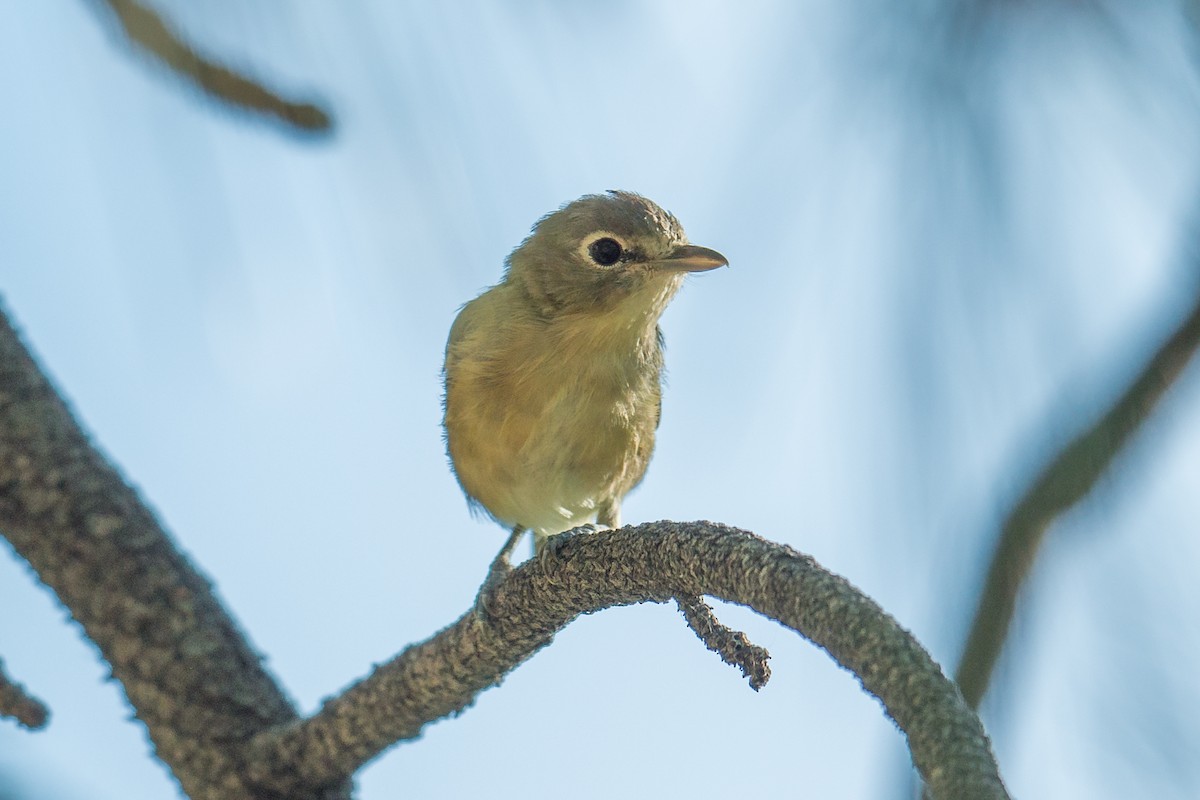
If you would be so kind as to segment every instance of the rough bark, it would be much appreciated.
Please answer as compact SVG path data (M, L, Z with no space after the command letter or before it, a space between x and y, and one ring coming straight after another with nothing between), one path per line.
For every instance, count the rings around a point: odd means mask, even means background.
M58 394L33 361L6 318L0 315L0 531L54 593L99 649L148 732L157 756L169 766L185 794L194 800L231 800L263 796L245 781L244 744L255 734L297 718L295 712L207 581L191 565L139 497L89 441Z
M499 683L505 674L552 640L553 634L581 614L642 602L666 602L678 595L709 595L747 606L786 625L817 644L860 680L907 736L913 760L937 799L1007 798L982 726L926 651L884 611L845 580L821 568L811 558L748 533L714 523L656 522L593 534L560 537L550 549L487 588L475 606L450 627L408 649L326 704L314 717L256 741L255 777L286 792L294 779L311 786L349 773L395 742L414 739L430 721L462 711L483 690Z

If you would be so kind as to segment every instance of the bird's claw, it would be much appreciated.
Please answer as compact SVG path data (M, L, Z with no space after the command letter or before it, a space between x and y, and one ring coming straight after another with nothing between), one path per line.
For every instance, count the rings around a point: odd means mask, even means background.
M607 525L602 523L585 523L569 530L540 539L537 541L536 557L541 565L545 566L547 559L553 557L567 541L579 535L592 534L612 529Z
M491 602L496 591L512 571L512 567L507 559L497 559L491 565L484 581L478 591L475 602L477 612L482 616L488 619L493 617Z

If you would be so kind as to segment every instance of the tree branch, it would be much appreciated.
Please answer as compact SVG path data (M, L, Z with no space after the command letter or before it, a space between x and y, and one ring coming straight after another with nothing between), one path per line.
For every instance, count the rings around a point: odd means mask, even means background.
M243 781L244 743L255 734L295 719L296 713L204 578L195 571L135 492L93 446L25 348L0 309L0 530L77 620L111 666L138 718L144 722L156 752L192 800L234 800L261 796ZM335 791L325 797L349 796Z
M505 675L551 641L554 633L579 616L613 606L706 594L748 606L809 638L855 675L905 733L916 765L938 798L1007 798L982 726L951 683L911 635L857 589L791 549L719 524L659 522L592 534L556 538L540 556L530 560L486 588L473 610L428 640L408 648L322 707L312 718L260 736L253 746L252 778L285 795L296 785L318 785L343 779L395 742L415 739L430 722L466 709L480 692L499 683Z
M302 722L203 577L192 568L136 494L91 444L0 312L0 529L77 619L105 657L161 757L193 800L348 798L350 774L393 742L415 738L426 724L467 707L476 695L552 640L553 634L581 614L616 605L707 594L751 607L807 636L855 674L907 735L915 764L940 798L1007 798L981 725L921 646L873 602L807 557L740 531L709 523L659 523L599 534L554 538L540 556L486 584L474 608L441 633L406 650Z
M177 34L159 13L134 0L99 0L109 8L128 40L188 82L215 99L239 109L268 116L292 128L311 133L322 133L332 130L332 120L327 112L313 103L288 100L255 81L200 54Z
M5 672L3 660L0 658L0 717L11 717L26 728L36 730L43 728L48 721L49 711L43 703L31 695L19 684L9 678Z
M987 689L1014 615L1017 594L1029 573L1047 529L1054 519L1085 497L1180 375L1200 344L1200 299L1174 332L1157 351L1108 412L1070 443L1044 468L1008 516L1001 529L957 674L956 679L970 707L977 708Z

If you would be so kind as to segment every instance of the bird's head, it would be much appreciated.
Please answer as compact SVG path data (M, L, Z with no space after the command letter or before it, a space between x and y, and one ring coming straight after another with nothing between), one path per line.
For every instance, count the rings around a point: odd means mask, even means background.
M567 314L602 314L614 312L633 317L648 316L655 320L679 287L685 273L709 270L729 264L723 255L713 250L689 244L679 220L651 201L631 192L612 191L601 195L587 195L542 218L525 241L509 256L506 281L517 285L541 316L551 317Z

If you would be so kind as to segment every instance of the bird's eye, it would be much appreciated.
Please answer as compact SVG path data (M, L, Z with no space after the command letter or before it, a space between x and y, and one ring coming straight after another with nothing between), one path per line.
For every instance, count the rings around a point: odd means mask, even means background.
M588 250L590 256L595 263L602 266L611 266L619 261L623 253L621 244L613 238L605 237L598 239L590 244Z

